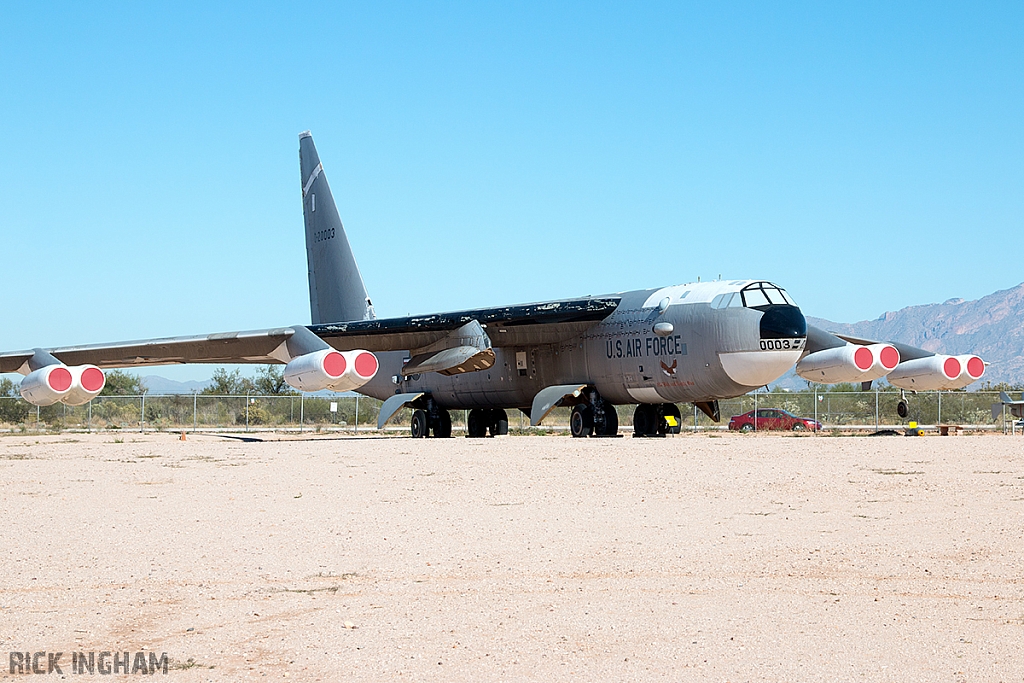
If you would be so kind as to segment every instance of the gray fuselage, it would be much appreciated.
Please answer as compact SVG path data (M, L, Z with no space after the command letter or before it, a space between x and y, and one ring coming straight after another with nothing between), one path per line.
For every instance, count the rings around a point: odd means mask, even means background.
M784 324L764 325L769 313L744 304L739 290L758 285L760 281L713 282L628 292L615 295L622 301L613 313L583 332L555 343L539 344L533 346L502 346L500 338L491 333L496 363L489 369L449 376L431 372L405 376L401 370L409 357L409 352L378 352L380 370L373 380L359 389L359 392L383 400L400 393L428 392L440 407L451 409L529 407L533 398L544 387L579 383L594 386L603 398L615 404L698 402L739 396L776 379L792 366L801 355L806 329L802 314L791 302L759 307L780 319ZM727 305L734 298L739 305Z

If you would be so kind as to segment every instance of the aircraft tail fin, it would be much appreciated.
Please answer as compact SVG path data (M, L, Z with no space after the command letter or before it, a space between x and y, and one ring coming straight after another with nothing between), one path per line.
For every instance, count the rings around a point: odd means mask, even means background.
M310 132L305 131L299 135L300 167L312 324L374 319L375 314L345 232L337 208Z

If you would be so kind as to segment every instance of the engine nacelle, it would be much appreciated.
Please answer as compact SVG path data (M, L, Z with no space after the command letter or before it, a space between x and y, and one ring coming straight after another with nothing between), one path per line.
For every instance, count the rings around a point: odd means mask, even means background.
M899 353L893 345L881 344L861 345L849 344L812 353L806 356L796 364L796 374L809 381L827 384L833 384L843 382L863 382L876 380L891 372L899 363Z
M925 391L962 389L981 377L985 372L984 362L977 356L971 355L953 356L937 354L930 357L917 359L900 363L895 370L888 375L888 381L893 385L904 390Z
M101 369L93 365L68 366L72 379L72 387L62 400L66 405L77 406L86 404L98 395L105 385L105 375Z
M368 351L360 350L340 352L333 349L324 349L294 358L285 366L284 379L289 385L301 391L312 392L328 389L341 392L353 390L363 385L374 377L379 367L376 357Z
M49 406L61 401L71 390L73 383L72 374L68 367L62 364L54 364L36 370L25 376L20 385L20 393L27 402L39 406Z

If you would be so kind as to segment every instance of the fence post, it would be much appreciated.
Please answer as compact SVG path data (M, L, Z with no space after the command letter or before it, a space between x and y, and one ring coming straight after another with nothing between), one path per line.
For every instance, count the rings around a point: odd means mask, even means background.
M813 384L812 388L813 392L814 419L815 421L815 434L818 430L818 411L817 388L817 384Z
M36 430L39 431L40 427L40 406L36 404Z
M758 390L755 389L754 404L755 402L754 411L754 431L757 432L758 424Z
M91 433L91 423L92 403L92 399L89 400L88 407L88 413L87 430Z
M304 392L300 392L300 419L299 430L300 434L303 430L304 416Z
M146 394L144 391L141 396L141 412L140 429L140 433L144 433L145 417L145 398Z
M355 404L354 427L354 433L358 434L359 407L359 394L356 394L355 399Z
M193 412L193 433L196 433L197 429L197 393L198 392L194 391Z
M876 384L875 391L875 427L876 433L879 429L879 394L878 387Z
M938 398L937 421L937 425L942 423L941 416L941 400L942 392L941 389L938 393Z

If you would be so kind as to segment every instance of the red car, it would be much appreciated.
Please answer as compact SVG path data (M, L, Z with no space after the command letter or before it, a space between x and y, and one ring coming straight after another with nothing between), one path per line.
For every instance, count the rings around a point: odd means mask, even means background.
M758 409L756 419L756 430L786 430L799 431L812 430L817 431L821 429L821 423L811 419L799 417L780 409ZM755 411L751 411L742 415L733 416L728 425L729 430L737 430L743 432L755 431Z

